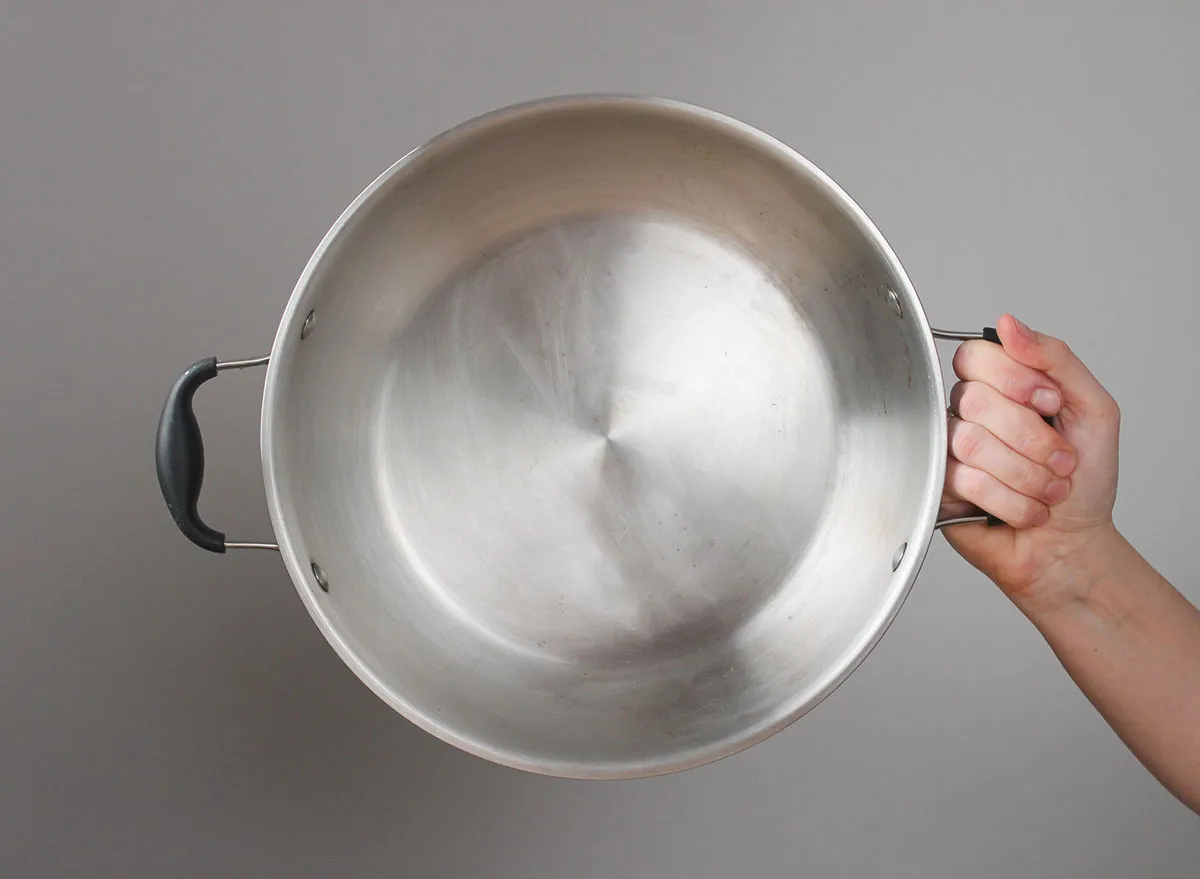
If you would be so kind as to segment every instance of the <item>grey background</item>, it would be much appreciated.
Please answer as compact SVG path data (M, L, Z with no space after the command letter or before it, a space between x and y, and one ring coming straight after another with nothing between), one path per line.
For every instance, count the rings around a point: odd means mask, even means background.
M1192 2L720 2L703 0L344 3L5 0L0 19L0 486L0 875L16 877L531 876L597 877L850 876L1195 876L1200 824L1148 776L1081 697L1029 624L938 538L912 597L878 650L830 700L789 730L735 758L676 776L642 782L576 783L526 776L459 754L396 717L343 667L307 617L278 559L268 554L205 555L183 541L163 510L151 466L151 434L166 387L193 358L265 354L293 282L324 231L366 182L415 144L468 117L510 102L560 92L610 90L663 94L734 114L786 140L830 172L873 216L901 255L935 323L976 327L1008 309L1069 340L1120 399L1125 414L1119 524L1151 560L1195 601L1196 411L1197 299L1199 6ZM210 451L204 510L230 534L269 539L256 447L260 371L211 384L197 403Z

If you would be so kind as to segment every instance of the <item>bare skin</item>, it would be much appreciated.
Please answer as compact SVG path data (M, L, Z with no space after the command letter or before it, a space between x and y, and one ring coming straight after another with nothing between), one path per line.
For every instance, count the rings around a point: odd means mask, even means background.
M946 536L956 551L995 582L1040 631L1077 685L1148 770L1183 803L1200 813L1200 613L1119 534L1112 517L1117 488L1120 409L1110 395L1063 341L1033 331L1007 314L996 324L1002 345L977 340L962 344L954 356L954 369L960 380L951 393L950 447L943 512L956 515L976 506L1008 522L1009 526L957 525L946 529ZM1055 427L1045 424L1040 415L1055 416Z

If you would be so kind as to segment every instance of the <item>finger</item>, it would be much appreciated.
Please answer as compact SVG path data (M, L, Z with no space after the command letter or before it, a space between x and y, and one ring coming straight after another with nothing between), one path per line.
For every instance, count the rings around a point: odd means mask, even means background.
M952 519L977 515L979 511L977 507L969 502L958 500L950 497L944 493L939 509L938 519Z
M1016 528L1031 528L1045 523L1049 517L1049 510L1047 506L1010 488L991 475L954 459L949 459L946 472L946 491L951 498L968 501L977 507Z
M1056 383L1044 373L1016 361L1000 346L980 340L964 342L956 351L953 358L953 367L956 375L962 380L984 382L1018 404L1031 406L1045 416L1057 415L1063 404L1062 396Z
M950 398L952 409L964 420L980 425L1014 451L1036 463L1044 466L1056 475L1062 477L1068 476L1075 468L1077 461L1076 454L1065 438L1045 422L1034 410L1011 401L989 385L979 382L958 382L951 391Z
M997 331L1005 351L1016 361L1046 374L1055 380L1064 397L1064 405L1083 415L1117 415L1115 402L1096 378L1063 341L1031 329L1007 313L997 321Z
M950 453L959 461L989 474L1011 489L1030 498L1052 505L1063 502L1070 493L1070 483L1065 479L1059 478L1047 468L1018 453L997 438L980 424L953 418L948 425Z

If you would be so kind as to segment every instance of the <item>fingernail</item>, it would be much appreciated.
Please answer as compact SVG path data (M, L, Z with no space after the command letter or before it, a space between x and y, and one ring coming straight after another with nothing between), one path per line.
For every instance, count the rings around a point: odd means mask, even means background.
M1044 415L1056 415L1062 407L1062 399L1058 391L1044 388L1038 388L1031 394L1031 405Z
M1077 458L1074 452L1060 449L1052 453L1049 458L1048 463L1049 467L1056 475L1064 477L1072 473L1076 466L1077 462Z
M1064 479L1058 479L1049 483L1045 489L1044 496L1047 501L1052 504L1057 504L1066 500L1070 492L1070 483Z
M1034 339L1033 332L1030 327L1014 316L1013 319L1017 329L1026 339Z

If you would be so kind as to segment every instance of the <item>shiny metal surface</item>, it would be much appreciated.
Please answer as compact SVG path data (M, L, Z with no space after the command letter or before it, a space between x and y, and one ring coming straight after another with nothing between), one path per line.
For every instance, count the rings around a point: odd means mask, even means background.
M261 357L247 359L218 361L216 365L217 371L240 370L268 365L270 358L269 354ZM252 549L278 551L279 547L276 543L264 542L230 541L226 540L224 544L226 550Z
M931 334L935 339L951 341L966 341L983 339L986 335L981 331L963 331L943 330L935 328L931 328Z
M269 362L271 356L267 355L257 358L229 361L218 361L215 368L219 371L230 370L238 370L262 366L266 366Z
M311 259L283 316L269 366L263 407L262 448L270 512L288 568L317 624L350 667L390 705L429 731L474 754L527 771L586 778L640 777L688 768L734 753L786 726L824 698L865 656L898 611L928 548L942 485L946 436L940 370L924 313L898 261L863 213L823 174L784 145L734 120L677 103L627 98L576 98L527 104L482 117L440 137L387 171L346 211ZM321 327L301 343L300 327L315 308Z
M935 524L935 528L939 530L948 527L956 525L965 524L985 523L989 521L989 517L984 513L979 515L962 516L945 519L939 519Z

